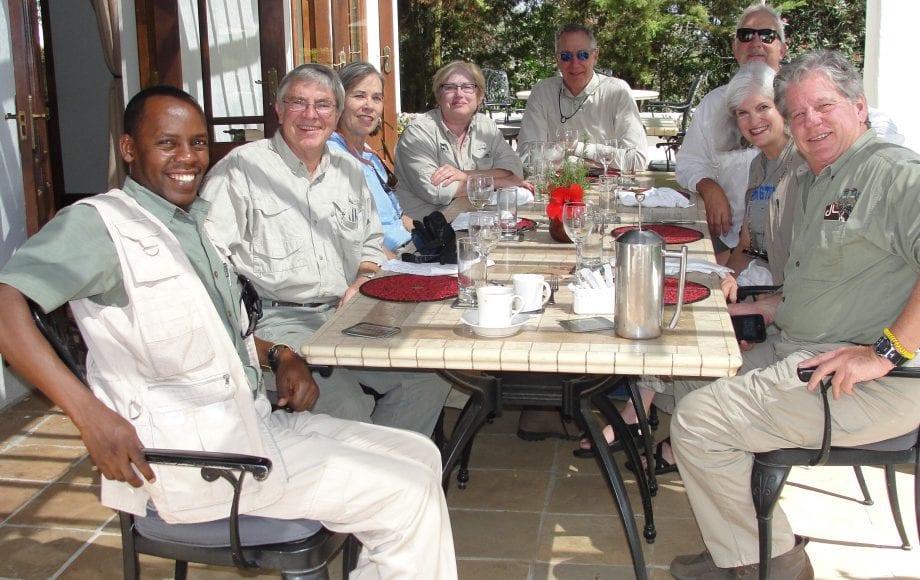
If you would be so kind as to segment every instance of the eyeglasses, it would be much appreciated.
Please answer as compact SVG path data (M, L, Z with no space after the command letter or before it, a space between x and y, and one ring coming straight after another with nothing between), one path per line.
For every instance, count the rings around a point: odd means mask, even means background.
M736 37L740 42L745 43L751 42L756 33L764 44L772 44L777 37L777 31L770 29L739 28L736 32Z
M471 94L475 93L479 86L475 83L464 83L460 84L452 83L444 83L439 86L439 88L442 92L449 93L456 93L458 90L465 94Z
M574 56L580 61L587 61L590 57L590 52L586 50L580 50L575 53L568 51L561 51L559 54L559 59L563 62L567 62L571 61Z
M321 117L328 117L332 115L336 109L336 105L327 101L322 101L309 103L301 99L283 99L282 101L285 105L287 110L292 113L299 114L305 112L308 108L312 107L317 115Z

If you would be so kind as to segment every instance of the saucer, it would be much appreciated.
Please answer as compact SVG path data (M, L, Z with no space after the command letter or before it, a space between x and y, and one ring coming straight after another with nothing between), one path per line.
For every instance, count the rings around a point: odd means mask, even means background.
M527 314L518 313L511 320L511 324L506 327L485 327L479 325L479 310L464 312L461 317L461 321L472 328L474 334L481 337L498 338L510 337L518 332L524 324L531 320L532 316Z

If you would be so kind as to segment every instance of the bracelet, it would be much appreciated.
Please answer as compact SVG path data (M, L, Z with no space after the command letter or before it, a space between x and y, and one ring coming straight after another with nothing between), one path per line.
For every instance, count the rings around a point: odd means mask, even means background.
M892 345L898 353L907 360L911 360L915 358L915 352L907 350L898 340L893 334L891 330L886 327L883 331L884 336L889 339Z

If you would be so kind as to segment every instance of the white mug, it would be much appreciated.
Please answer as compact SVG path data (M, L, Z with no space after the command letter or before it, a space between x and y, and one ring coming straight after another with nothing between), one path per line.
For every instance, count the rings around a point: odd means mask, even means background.
M550 286L545 280L543 275L537 274L514 274L512 277L514 293L523 298L523 304L522 311L527 312L540 310L547 302L552 292Z
M520 296L515 294L512 288L500 286L480 286L476 291L479 314L479 326L493 328L505 328L511 325L512 318L522 310L524 299Z

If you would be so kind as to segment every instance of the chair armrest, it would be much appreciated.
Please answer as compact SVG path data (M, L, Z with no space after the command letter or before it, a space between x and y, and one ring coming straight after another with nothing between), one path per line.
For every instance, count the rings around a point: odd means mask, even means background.
M770 285L766 286L739 286L737 294L737 299L739 302L749 297L764 294L776 294L782 290L782 285Z
M258 482L267 478L272 468L272 463L268 458L241 454L149 448L144 450L145 460L151 463L180 466L221 469L226 469L250 473Z

